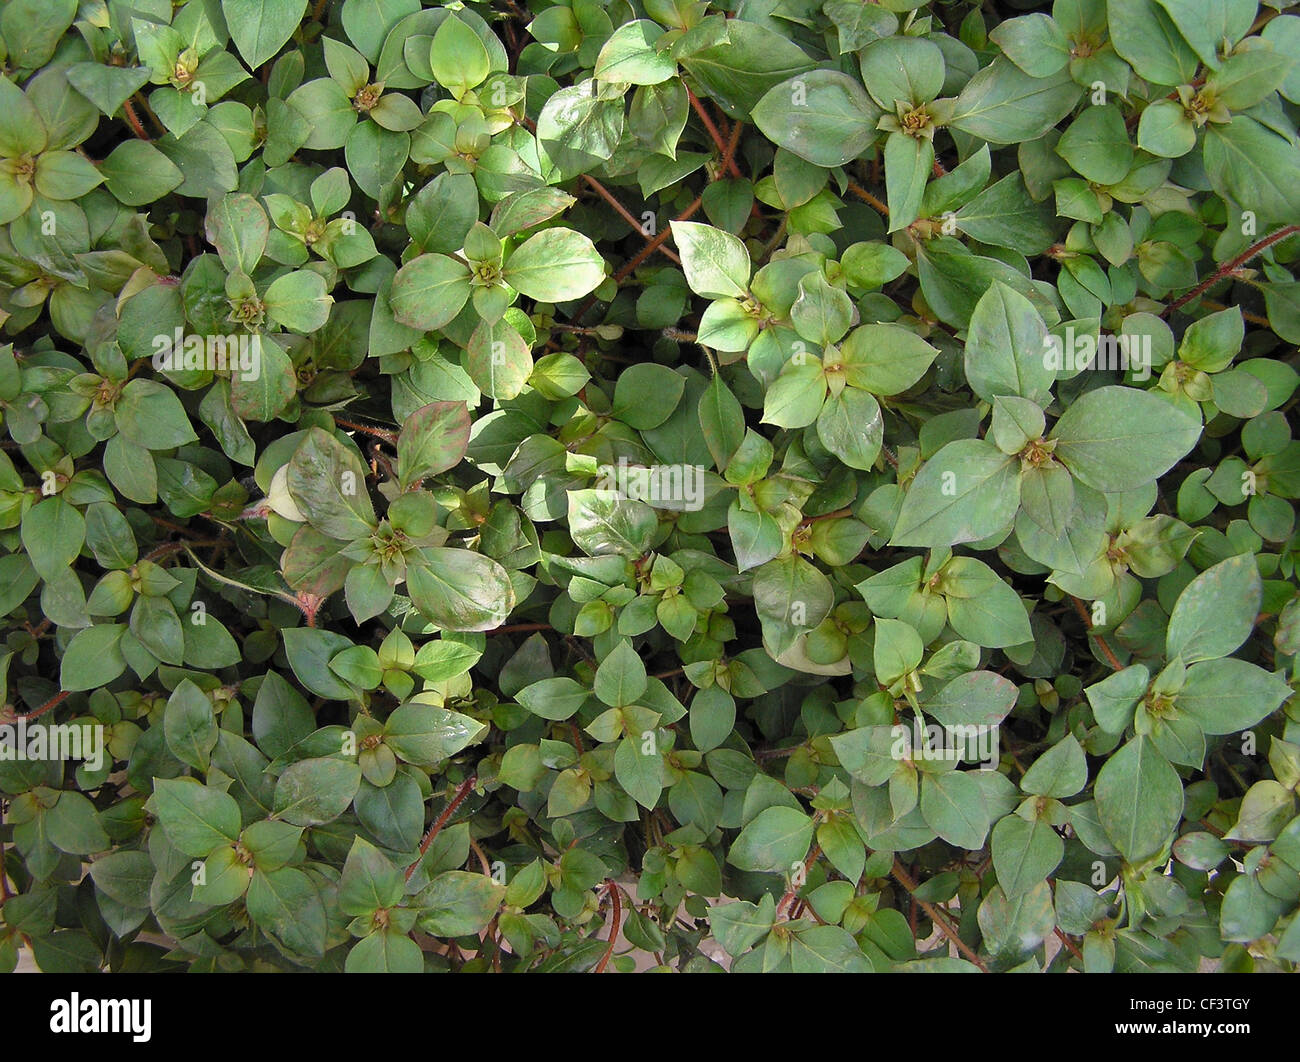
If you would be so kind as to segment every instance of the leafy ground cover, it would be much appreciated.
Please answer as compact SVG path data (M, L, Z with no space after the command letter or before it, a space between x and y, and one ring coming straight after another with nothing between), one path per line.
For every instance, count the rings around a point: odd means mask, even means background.
M0 727L0 970L27 945L42 970L622 970L635 964L618 940L671 969L748 971L1293 970L1300 961L1300 718L1294 409L1300 336L1300 15L1249 0L1064 0L1028 14L1017 5L844 0L529 0L432 6L396 0L9 0L0 13L0 615L5 616Z

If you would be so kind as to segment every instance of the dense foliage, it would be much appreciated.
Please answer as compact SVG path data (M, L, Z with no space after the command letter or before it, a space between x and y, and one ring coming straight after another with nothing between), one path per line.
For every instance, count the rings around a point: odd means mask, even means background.
M610 970L660 964L686 970L1294 969L1300 962L1300 607L1296 580L1300 445L1291 434L1300 334L1300 18L1248 0L1058 0L1050 9L909 0L532 0L429 6L407 0L9 0L0 12L0 415L0 611L5 623L0 760L0 970L27 944L41 969Z

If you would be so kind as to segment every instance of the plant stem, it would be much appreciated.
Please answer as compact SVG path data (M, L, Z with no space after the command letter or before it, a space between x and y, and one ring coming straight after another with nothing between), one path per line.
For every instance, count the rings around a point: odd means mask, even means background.
M1059 927L1054 930L1056 935L1065 947L1076 957L1083 961L1083 955L1070 937L1067 935Z
M612 914L607 948L594 970L595 973L604 973L612 956L621 926L621 904L618 885L611 879L606 879L605 888L612 901Z
M151 140L142 125L132 106L131 99L123 100L123 107L125 115L137 138L147 141Z
M39 717L53 709L70 695L70 692L61 692L39 708L32 712L17 716L17 719L26 720L30 721Z
M1090 634L1098 643L1110 666L1117 671L1122 670L1123 666L1104 638L1098 634ZM1085 604L1078 598L1071 595L1071 600L1083 621L1085 626L1085 631L1090 631L1091 625L1091 619Z
M872 194L854 182L850 181L849 186L849 191L866 202L879 212L885 217L889 217L889 210L888 206Z
M689 87L687 87L688 97L692 106L721 155L722 159L722 165L720 171L729 169L735 178L743 179L743 175L734 161L734 149L729 150L717 127L708 114L702 103Z
M393 445L397 442L398 437L397 433L384 429L358 422L352 421L336 416L334 418L336 424L347 429L358 431L371 435Z
M405 871L405 880L409 880L431 845L454 812L465 799L477 781L477 775L472 775L458 786L455 793L442 813L429 830L420 847L419 856Z
M1218 266L1211 276L1199 283L1189 291L1166 306L1158 316L1166 317L1207 290L1219 281L1231 275L1249 260L1270 246L1292 235L1300 232L1300 224L1291 224L1280 229L1256 242L1236 257Z
M932 904L915 896L915 892L918 886L903 867L900 861L896 857L892 870L893 875L916 900L942 933L952 941L960 953L985 973L989 972L987 965L971 947L963 941L949 919Z
M584 173L583 180L604 199L637 234L641 235L648 241L654 238L645 233L641 224L609 191L603 184ZM675 252L661 245L658 250L675 263L680 265L680 259Z

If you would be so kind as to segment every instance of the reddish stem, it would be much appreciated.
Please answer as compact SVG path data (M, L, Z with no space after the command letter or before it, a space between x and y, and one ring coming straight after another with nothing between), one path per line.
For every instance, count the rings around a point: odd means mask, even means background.
M1098 634L1090 634L1098 643L1105 657L1115 671L1123 670L1123 666L1104 638ZM1071 596L1071 599L1084 623L1085 629L1090 631L1091 625L1091 618L1085 605L1079 598Z
M1059 927L1054 930L1056 935L1067 949L1076 957L1083 961L1083 955L1070 937L1067 935Z
M1300 231L1300 224L1291 224L1261 239L1234 258L1218 266L1213 274L1186 293L1166 306L1159 316L1165 317L1197 297L1222 279L1233 274L1245 263L1268 247Z
M742 174L734 161L734 152L729 151L717 127L698 98L688 87L688 97L692 106L721 155L723 160L721 170L729 170L735 178L743 178Z
M148 142L151 138L149 137L135 112L135 111L129 98L123 102L124 112L128 121L137 137Z
M607 948L594 970L595 973L603 973L612 957L621 925L621 903L617 884L612 880L607 880L605 884L606 890L612 901L612 914Z
M56 696L36 710L26 714L19 715L15 718L23 720L32 720L37 718L50 711L71 695L70 692L60 692Z
M344 428L369 434L390 444L396 444L398 438L397 433L383 429L335 416L334 419L336 424Z
M433 842L455 811L466 798L477 781L476 775L472 775L459 785L453 797L427 834L420 847L419 856L407 869L405 873L405 880L409 880Z
M945 915L931 903L914 896L918 886L903 867L900 861L896 858L892 870L893 875L916 900L938 928L957 947L958 951L983 972L989 973L987 965L972 948L961 939L956 929Z
M641 223L615 198L603 184L588 175L584 174L582 179L604 199L637 234L641 235L648 241L654 238L645 233ZM661 252L676 264L680 264L680 258L672 251L663 247L659 247Z

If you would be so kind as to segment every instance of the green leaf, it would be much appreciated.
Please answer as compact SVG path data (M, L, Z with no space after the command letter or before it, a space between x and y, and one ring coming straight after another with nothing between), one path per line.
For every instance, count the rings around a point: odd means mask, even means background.
M443 254L423 254L409 261L394 276L389 298L394 317L399 323L424 331L440 329L457 316L471 294L470 269L466 264Z
M348 541L368 535L377 523L365 482L366 470L354 452L340 443L336 437L320 428L312 428L304 436L288 462L287 486L293 501L312 526L332 538Z
M934 161L934 149L932 141L926 138L913 137L901 132L891 132L886 140L883 153L889 211L889 231L894 232L911 224L918 217L924 192Z
M604 262L590 239L572 230L554 227L535 234L518 247L506 260L503 273L504 281L523 294L541 302L560 302L578 299L594 290L604 280Z
M141 206L153 203L182 184L184 177L182 172L169 158L147 142L133 139L118 144L101 163L100 169L105 179L105 186L115 199L127 206Z
M328 294L324 278L314 271L300 270L280 276L269 285L264 296L266 313L284 328L294 332L311 333L323 327L328 319L334 299Z
M824 446L848 466L863 470L870 470L878 457L883 440L883 420L879 404L870 393L853 388L847 388L823 405L816 421L818 436Z
M1057 226L1055 214L1046 203L1036 203L1031 197L1020 174L1012 173L1001 179L957 210L954 216L957 227L965 234L980 242L1010 249L1027 255L1045 252L1055 240Z
M920 807L925 820L943 839L960 848L974 850L982 847L990 825L989 815L982 788L969 773L961 771L950 771L940 774L926 774L921 778Z
M645 691L647 686L646 670L643 662L627 640L621 640L608 654L597 669L594 684L594 692L601 701L612 707L623 707L635 704Z
M263 207L250 195L238 194L223 197L209 213L207 219L208 239L217 249L223 263L229 271L251 274L259 262L265 250L269 231L269 221Z
M663 759L657 752L644 752L646 739L641 734L629 734L621 739L614 755L614 767L616 779L625 792L644 808L653 809L658 802L663 786Z
M421 480L447 471L460 462L468 448L471 425L468 410L464 402L434 402L422 407L406 418L397 442L398 459L397 468L399 482L407 489Z
M940 547L983 539L1008 526L1014 517L1019 501L1018 463L984 440L968 439L950 442L923 466L906 494L890 541L890 545Z
M163 725L168 747L179 760L199 770L207 771L210 756L217 743L218 735L217 723L211 702L194 683L186 679L177 686L168 700L163 719Z
M1176 406L1152 393L1128 387L1104 386L1083 394L1068 406L1048 437L1057 441L1055 455L1079 480L1099 491L1114 492L1133 490L1159 478L1192 450L1200 436L1200 424Z
M971 671L953 678L933 697L924 704L926 714L942 724L950 726L998 726L1016 703L1018 692L1014 683L993 671Z
M458 937L476 934L483 930L496 912L504 896L505 888L486 875L456 870L449 870L435 876L428 886L418 894L418 901L423 910L417 922L425 932L441 937Z
M217 789L187 780L155 779L152 800L158 820L169 841L185 855L203 858L221 845L235 844L240 832L240 808L232 797Z
M384 741L402 760L422 766L435 766L478 740L484 732L485 725L460 713L443 708L409 702L395 710L385 723Z
M846 930L838 926L824 925L805 929L792 936L790 943L790 956L793 972L800 973L874 973L874 967L870 959L862 952L853 936Z
M1241 554L1216 564L1198 575L1184 588L1172 610L1166 636L1166 657L1180 657L1186 664L1228 656L1247 639L1254 628L1261 606L1263 587L1255 557L1250 554Z
M32 565L40 576L47 581L70 567L79 554L85 541L85 520L80 511L67 503L62 497L55 495L41 501L25 512L21 522L22 544Z
M342 24L354 46L373 64L379 59L381 49L390 30L404 18L420 11L419 0L344 0L341 13Z
M423 972L424 968L423 952L415 941L395 930L386 929L373 933L357 942L348 953L344 966L344 973L371 973L416 974Z
M516 603L515 593L508 572L494 560L468 549L440 548L424 548L420 553L423 563L408 565L407 578L411 599L419 611L445 631L472 631L489 630L503 623Z
M1118 107L1112 104L1086 107L1059 139L1056 150L1080 175L1091 182L1101 185L1111 185L1123 180L1132 166L1134 156L1123 117Z
M674 240L681 253L682 265L688 284L695 293L710 298L742 297L747 293L751 266L749 255L743 243L731 234L704 224L673 220L671 226Z
M148 853L140 851L120 850L96 859L90 866L89 873L99 891L122 905L137 908L148 908L150 887L155 874L153 863Z
M0 30L7 46L9 65L14 68L31 70L44 65L52 56L60 39L72 24L77 12L77 3L73 0L53 0L38 2L31 0L13 0L0 15Z
M1021 780L1021 789L1027 793L1059 799L1072 796L1082 790L1086 784L1088 775L1083 748L1071 733L1040 756L1025 773Z
M430 65L436 82L457 95L482 83L487 77L491 67L490 60L486 47L475 31L457 16L453 15L444 19L434 35L431 48Z
M663 34L663 30L649 19L639 19L620 26L602 47L596 59L594 75L598 80L638 85L657 85L673 77L676 72L676 64L671 55L656 50L655 43Z
M1129 863L1136 864L1157 854L1170 839L1182 816L1184 801L1182 784L1175 770L1146 736L1136 736L1110 757L1097 775L1095 791L1098 815L1106 834Z
M328 936L327 914L320 893L306 873L296 868L286 867L271 872L256 871L250 881L245 902L249 917L261 928L274 935L292 952L310 958L319 957L325 952Z
M1071 111L1083 92L1064 69L1049 77L1038 78L1024 72L1004 57L999 57L969 80L958 96L949 124L953 128L994 144L1010 144L1036 140Z
M727 953L733 957L741 955L766 935L773 925L776 900L770 893L764 893L757 905L746 901L735 901L711 908L708 915L713 934Z
M1147 80L1159 85L1172 86L1190 82L1196 74L1198 63L1196 54L1183 38L1165 10L1154 0L1107 0L1107 19L1110 38L1116 52Z
M796 75L810 71L815 64L788 36L755 22L741 19L728 19L724 39L683 57L683 66L704 88L706 92L744 117L770 89Z
M1000 886L1007 897L1014 899L1039 885L1058 867L1064 855L1064 842L1047 823L1040 820L1027 821L1017 815L1006 815L994 826L991 836L991 851L993 864Z
M1300 215L1300 184L1290 178L1300 163L1300 145L1286 140L1250 117L1238 114L1231 122L1207 127L1203 149L1204 165L1213 188L1220 195L1245 209L1253 210L1260 222L1285 223Z
M971 390L990 403L997 396L1020 396L1044 406L1050 399L1056 372L1048 366L1047 329L1042 319L1029 300L996 280L978 302L970 321L965 352L965 371Z
M1196 126L1186 115L1180 103L1173 100L1163 99L1156 101L1143 111L1138 127L1137 144L1140 149L1164 158L1176 158L1185 155L1196 145Z
M412 669L429 683L440 683L464 674L482 657L482 652L474 647L458 642L438 640L427 642L417 651Z
M764 398L763 421L785 428L798 428L808 426L817 420L827 394L827 379L821 362L815 358L797 356L790 360L775 381L770 385Z
M1025 607L1015 590L986 565L971 558L958 557L945 566L941 587L946 596L949 622L960 636L980 646L991 648L1004 648L1032 641L1033 637Z
M615 389L611 416L639 430L653 429L666 421L677 406L684 392L686 383L685 377L666 366L650 363L631 365L620 374Z
M568 491L568 510L569 532L575 544L591 557L614 555L637 559L648 550L659 524L655 512L645 501L624 497L615 490L580 489Z
M578 712L591 692L569 677L551 677L530 684L516 694L516 700L531 713L547 720L560 721L568 719Z
M45 814L45 829L49 842L60 851L77 855L85 855L102 851L110 847L111 842L102 825L100 817L93 803L85 796L78 792L64 791L58 794L57 802Z
M1175 704L1180 712L1192 718L1205 733L1212 735L1235 733L1249 729L1273 712L1293 694L1291 688L1280 676L1272 674L1253 664L1233 658L1202 661L1188 668L1185 683L1175 696Z
M277 53L293 34L307 10L307 0L222 0L222 9L227 27L241 56L250 68L257 68Z
M748 823L733 843L728 853L727 861L744 871L790 874L793 868L804 859L812 842L814 829L812 820L801 811L791 807L773 806L763 810Z
M698 413L705 440L716 466L720 471L725 470L731 457L739 448L745 434L745 425L742 407L731 390L719 375L715 375L699 400Z
M131 442L150 450L169 450L197 440L188 416L174 390L153 380L133 379L126 384L116 406L115 418L118 429Z
M919 381L938 355L939 350L910 330L894 324L868 324L853 330L846 339L840 351L840 362L847 384L883 397L899 394L909 389Z
M274 811L277 817L296 826L313 826L333 821L346 810L356 795L361 779L361 771L356 763L335 757L319 757L301 760L288 766L277 780L274 795Z
M753 121L772 142L814 165L830 168L844 165L863 154L876 138L876 122L882 113L857 81L843 73L832 70L813 70L789 79L769 89L753 108Z
M335 700L349 700L355 695L354 690L335 675L329 667L329 661L339 652L352 646L352 641L334 632L313 627L297 627L283 630L281 634L290 666L301 684L317 696Z
M1003 955L1010 959L1017 959L1035 950L1051 934L1056 922L1056 915L1053 909L1051 886L1045 881L1041 882L1015 898L1009 897L1000 885L993 887L985 897L977 912L977 921L987 947L994 955Z
M69 643L62 659L60 674L60 689L70 692L90 690L109 684L126 670L126 663L120 649L121 638L127 627L122 624L98 624L77 632Z
M1060 71L1070 60L1070 42L1061 26L1046 14L1037 13L1009 19L999 24L990 31L989 38L1024 72L1035 77L1048 77Z

